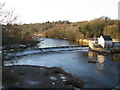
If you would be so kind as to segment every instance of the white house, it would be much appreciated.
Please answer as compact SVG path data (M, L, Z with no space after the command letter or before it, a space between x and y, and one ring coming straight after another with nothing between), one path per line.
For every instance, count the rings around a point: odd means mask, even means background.
M104 48L108 48L112 47L113 44L112 39L110 36L102 36L104 35L100 36L100 38L98 38L98 44L99 44Z

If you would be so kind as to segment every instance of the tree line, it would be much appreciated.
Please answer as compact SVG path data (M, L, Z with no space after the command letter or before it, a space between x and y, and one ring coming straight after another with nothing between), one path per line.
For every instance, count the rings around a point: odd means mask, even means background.
M108 35L112 37L114 39L120 39L120 35L118 34L120 34L119 21L117 20L112 20L108 17L102 16L104 17L97 18L90 21L79 22L73 23L72 22L66 23L60 23L63 21L59 21L57 22L44 24L45 27L46 25L50 27L45 30L46 29L42 29L44 33L47 36L45 37L56 38L64 39L73 40L86 39L93 38L97 38L101 36L99 35Z
M119 21L117 20L111 20L110 18L106 17L101 17L90 21L78 22L74 23L67 21L63 21L49 22L49 21L44 23L26 24L21 25L13 24L13 25L11 24L3 25L2 30L3 28L3 44L7 42L10 42L11 44L16 43L24 43L30 41L32 41L32 38L33 34L38 34L43 33L46 37L50 38L54 38L65 39L73 41L81 39L97 38L101 36L99 35L108 35L115 39L120 39L120 29L118 28L119 26Z
M67 20L61 21L62 20L50 22L48 21L43 23L25 24L16 24L15 21L17 20L17 16L15 16L13 15L13 11L7 11L3 9L4 5L4 3L0 4L0 22L2 25L2 36L3 45L22 44L26 44L38 42L33 38L34 33L35 34L44 34L44 36L50 38L54 38L65 39L73 41L81 39L97 38L101 36L99 35L108 35L112 37L114 39L120 39L120 21L118 20L112 20L108 17L102 16L104 17L97 18L90 21L74 22L74 23Z

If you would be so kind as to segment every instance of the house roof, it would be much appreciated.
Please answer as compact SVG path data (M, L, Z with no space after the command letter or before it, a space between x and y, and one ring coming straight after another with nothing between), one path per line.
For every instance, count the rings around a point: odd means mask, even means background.
M113 39L109 36L101 36L106 40L111 40Z

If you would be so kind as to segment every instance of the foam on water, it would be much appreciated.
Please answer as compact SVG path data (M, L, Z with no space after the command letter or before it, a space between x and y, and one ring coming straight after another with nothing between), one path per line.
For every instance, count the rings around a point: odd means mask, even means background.
M6 58L7 57L14 56L21 56L35 54L45 52L52 52L65 51L71 51L75 50L84 51L88 51L89 49L89 47L85 47L73 46L67 47L69 46L64 46L66 47L55 47L43 48L33 49L25 50L21 52L11 53L7 54Z

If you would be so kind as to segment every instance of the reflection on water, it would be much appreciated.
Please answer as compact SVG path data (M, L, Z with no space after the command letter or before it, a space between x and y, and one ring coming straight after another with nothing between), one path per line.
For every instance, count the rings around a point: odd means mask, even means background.
M97 60L98 53L94 52L88 52L89 61L90 60L98 61Z
M104 70L104 68L105 56L101 55L98 55L98 69L100 70Z
M104 55L101 55L96 52L88 52L88 57L90 61L98 62L97 63L97 68L100 70L104 70L105 55L104 57Z
M97 53L98 52L76 50L77 51L65 51L47 52L31 55L26 56L19 58L15 58L12 60L3 62L5 63L3 64L7 66L12 65L33 65L51 67L59 67L70 73L71 73L79 78L81 78L85 83L85 88L104 88L102 87L112 88L118 85L119 85L118 78L120 77L117 75L120 75L118 71L118 66L120 66L120 62L112 62L115 61L120 61L120 54L111 54L101 55ZM75 43L71 43L65 40L54 39L50 39L44 38L42 42L37 45L40 47L48 47L63 46L72 45L76 45ZM88 63L88 60L92 60L97 62L95 63ZM85 47L82 48L85 49ZM29 52L27 51L26 51L27 53ZM33 52L32 50L31 52ZM21 55L21 52L20 53Z
M96 62L96 65L98 69L102 71L103 70L105 69L105 64L106 60L112 61L115 62L120 62L120 53L111 54L105 55L98 54L97 52L88 52L88 60Z
M81 78L85 83L85 87L88 88L97 88L106 87L108 88L117 86L119 84L118 79L119 78L118 75L119 75L118 71L118 67L120 64L118 61L117 63L110 60L113 60L114 54L112 55L101 55L95 52L73 51L65 51L63 52L55 52L43 53L34 55L26 56L13 60L9 61L5 61L4 64L5 65L7 66L12 65L35 65L39 66L56 67L54 66L59 67L70 73L71 73L76 76ZM95 60L98 62L93 64L92 63L88 63L88 60L92 59L90 60ZM119 53L118 56L120 55Z
M75 42L70 42L66 40L59 39L45 38L41 38L40 41L41 41L38 45L39 48L50 47L55 47L62 46L66 46L77 45L77 43Z
M120 62L120 53L116 53L118 54L114 54L114 57L112 54L112 59L111 57L112 61L116 62Z

